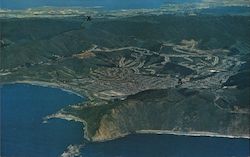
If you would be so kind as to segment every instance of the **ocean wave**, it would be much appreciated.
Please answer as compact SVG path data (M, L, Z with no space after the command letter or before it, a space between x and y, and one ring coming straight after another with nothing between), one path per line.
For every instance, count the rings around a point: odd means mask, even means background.
M80 151L84 146L83 144L81 145L69 145L65 151L61 154L61 157L77 157L75 156L83 157L79 154L81 154Z

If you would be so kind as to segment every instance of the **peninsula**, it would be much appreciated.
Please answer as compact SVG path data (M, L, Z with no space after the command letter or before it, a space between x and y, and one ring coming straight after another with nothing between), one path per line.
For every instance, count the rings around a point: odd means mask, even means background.
M71 104L57 112L44 118L45 122L52 118L59 118L78 121L84 123L85 129L85 138L91 141L105 141L135 133L177 134L195 136L209 136L249 138L250 103L250 73L249 69L250 53L250 17L242 15L217 16L198 11L195 15L182 13L174 14L157 14L153 11L142 11L134 15L127 12L123 14L98 14L92 10L88 13L96 13L91 21L84 20L82 16L41 16L37 19L33 13L31 17L27 12L17 18L12 14L1 18L1 45L0 58L1 66L0 70L1 84L10 83L26 83L56 87L72 91L86 97L88 101L78 104Z

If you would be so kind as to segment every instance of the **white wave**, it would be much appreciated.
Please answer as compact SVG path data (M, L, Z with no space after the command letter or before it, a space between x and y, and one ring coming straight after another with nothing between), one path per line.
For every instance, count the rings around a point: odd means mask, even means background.
M65 151L64 151L62 155L61 153L61 157L82 157L80 153L80 149L83 148L84 145L69 145Z

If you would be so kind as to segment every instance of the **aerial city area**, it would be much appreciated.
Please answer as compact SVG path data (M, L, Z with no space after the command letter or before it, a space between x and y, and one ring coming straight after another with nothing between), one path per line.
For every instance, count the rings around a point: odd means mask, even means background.
M0 0L0 113L1 117L0 146L0 157L250 157L250 0L90 0Z

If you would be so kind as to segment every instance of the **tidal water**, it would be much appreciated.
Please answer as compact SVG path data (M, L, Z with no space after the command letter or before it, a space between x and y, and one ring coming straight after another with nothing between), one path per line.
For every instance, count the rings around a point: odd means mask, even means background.
M66 105L76 103L83 101L83 98L73 94L63 91L59 89L42 87L24 84L12 84L8 85L3 85L1 88L1 134L1 156L5 157L53 157L60 156L69 144L80 144L83 140L83 128L82 124L70 122L58 119L51 120L47 123L42 123L42 118L49 114L55 113Z
M6 157L55 157L60 156L69 145L82 145L84 142L82 124L58 119L49 121L49 123L42 123L42 118L57 111L68 104L72 104L83 101L82 97L57 89L23 84L1 85L1 156ZM243 139L218 138L210 137L195 137L167 135L138 134L140 135L131 135L120 139L99 143L86 143L81 150L81 156L86 157L246 157L250 156L249 149L249 139Z

